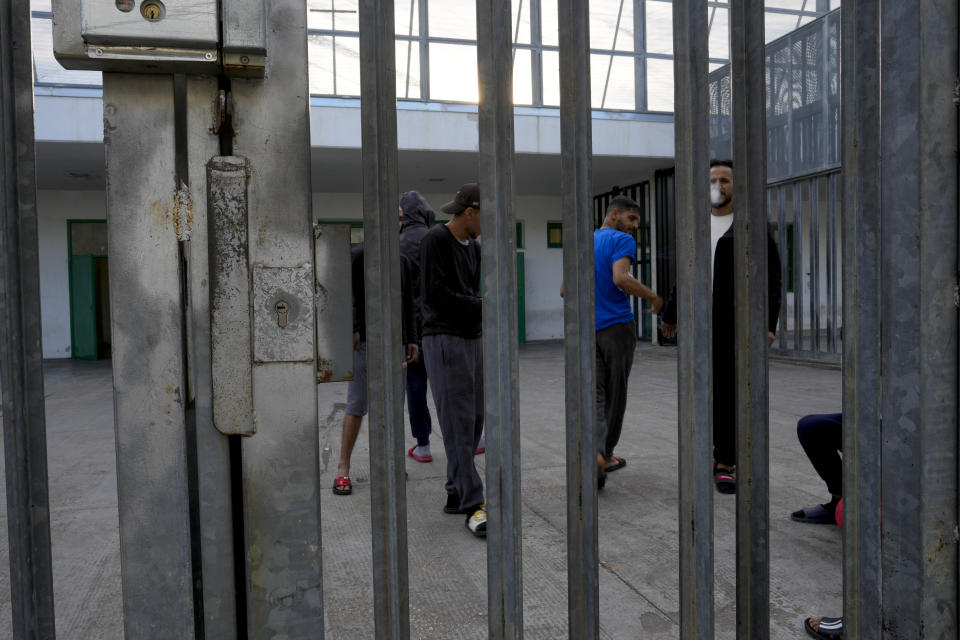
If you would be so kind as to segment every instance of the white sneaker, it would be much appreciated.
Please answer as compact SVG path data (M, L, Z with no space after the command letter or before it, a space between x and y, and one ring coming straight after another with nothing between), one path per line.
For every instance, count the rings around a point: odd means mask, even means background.
M487 514L485 502L471 514L466 518L466 527L477 537L486 537L487 519Z

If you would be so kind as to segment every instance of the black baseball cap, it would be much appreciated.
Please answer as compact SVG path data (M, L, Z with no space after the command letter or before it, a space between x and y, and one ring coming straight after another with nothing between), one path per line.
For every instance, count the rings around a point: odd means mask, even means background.
M476 183L467 183L460 187L453 200L445 204L440 207L441 211L449 215L456 215L471 207L477 209L480 207L480 200L479 185Z

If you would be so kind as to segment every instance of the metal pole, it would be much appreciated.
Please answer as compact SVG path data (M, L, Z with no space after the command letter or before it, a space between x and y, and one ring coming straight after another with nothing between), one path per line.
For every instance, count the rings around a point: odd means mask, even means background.
M111 325L124 626L127 637L150 637L162 628L173 636L186 638L194 636L193 583L187 461L185 362L181 271L176 199L174 96L172 76L103 73L103 86L109 239Z
M597 458L596 438L594 277L591 204L592 122L589 53L589 2L582 0L558 0L560 78L561 144L561 194L563 225L564 326L567 468L567 525L569 637L578 640L593 640L599 637Z
M677 234L677 277L678 324L683 333L679 340L678 378L680 533L680 615L681 637L685 640L711 640L714 635L713 487L711 474L712 432L711 249L708 185L709 181L709 139L708 28L705 0L680 0L674 4L675 133Z
M399 198L398 179L394 10L394 0L363 0L360 4L360 31L363 197L365 252L366 325L371 472L371 514L376 638L400 640L409 637L407 546L404 440L405 427L403 409L404 387L402 363L401 282L397 212Z
M44 395L42 361L40 292L36 196L33 97L33 75L29 1L15 0L0 5L0 169L0 355L0 370L6 486L13 637L24 639L51 639L55 637L54 600L50 538Z
M881 550L880 527L880 338L879 315L880 267L880 185L879 4L873 0L855 0L842 6L842 117L843 157L841 214L843 289L842 293L844 385L843 401L844 595L844 632L851 638L881 638L880 554Z
M882 2L880 6L880 219L881 282L880 317L882 370L881 391L882 440L881 459L886 472L881 479L882 602L882 638L949 638L957 634L957 443L957 310L954 299L957 283L957 131L955 93L958 74L957 3L921 0L911 3ZM896 479L889 473L895 464Z
M315 284L311 202L306 6L301 0L270 0L267 13L266 49L269 53L264 79L231 78L234 135L231 152L248 160L251 172L248 187L249 258L253 288L253 392L257 415L257 434L240 437L240 466L242 470L247 600L247 633L250 638L323 638L324 629L319 467L320 463L315 332ZM277 305L281 300L288 303L285 327L278 323Z
M480 90L479 113L479 133L482 228L483 310L483 352L485 423L487 432L486 485L489 518L487 548L489 638L498 639L523 638L521 531L520 454L518 383L518 343L516 277L516 218L514 194L514 136L511 7L511 0L479 0L477 4L478 69Z
M767 225L765 201L766 165L764 4L762 0L742 0L731 4L731 54L735 180L735 280L737 412L737 465L739 478L737 496L737 637L741 640L761 640L769 636L768 428L767 309Z

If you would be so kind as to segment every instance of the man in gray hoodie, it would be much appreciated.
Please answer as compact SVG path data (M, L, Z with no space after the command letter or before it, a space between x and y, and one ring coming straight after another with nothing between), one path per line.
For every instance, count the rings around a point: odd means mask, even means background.
M418 191L409 191L401 194L400 205L401 220L400 241L400 258L412 289L412 297L414 301L414 313L417 337L422 334L422 319L420 281L420 247L421 241L435 221L435 212ZM432 462L429 437L432 429L431 418L427 404L427 373L422 354L422 346L418 344L420 356L406 367L406 393L408 410L412 435L418 443L408 451L408 455L419 462Z

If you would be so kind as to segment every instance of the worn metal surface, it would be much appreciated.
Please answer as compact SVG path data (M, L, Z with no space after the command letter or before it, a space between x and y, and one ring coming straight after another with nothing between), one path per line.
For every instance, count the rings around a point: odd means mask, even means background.
M371 517L376 638L403 639L409 637L409 589L408 584L403 400L404 396L404 370L398 354L402 354L401 279L399 247L395 52L394 37L394 2L390 0L361 0L360 5L360 32L361 126L365 247L365 274L367 362L370 441Z
M880 3L880 215L880 290L882 459L884 473L881 480L882 608L882 638L953 638L957 636L958 608L957 499L957 310L951 298L957 282L957 106L954 100L958 74L958 8L956 3L924 0L912 3ZM894 464L902 471L891 478L889 465Z
M29 1L15 0L0 5L0 373L9 556L10 599L13 637L25 639L51 639L55 637L54 596L51 561L41 323L33 99L33 77Z
M487 579L489 639L517 639L523 637L523 609L521 493L518 369L518 341L516 282L516 220L514 174L513 57L510 0L480 0L477 5L478 74L480 87L479 134L482 228L483 306L483 356L486 447L486 489L488 510Z
M879 6L877 2L859 0L845 3L843 7L843 166L842 182L843 286L844 431L843 436L844 466L844 613L845 631L852 638L881 638L880 556L881 552L880 510L880 458L881 436L880 413L880 327L879 323L880 285L880 107L879 84L880 75Z
M198 48L187 48L172 42L179 38L182 25L175 17L169 24L172 29L165 27L158 29L167 19L156 22L148 22L137 8L126 14L119 11L115 3L73 0L54 0L51 4L54 17L52 22L54 55L60 64L68 69L79 69L156 74L176 72L213 73L218 67L216 4L203 0L200 14L211 15L212 21L203 26L203 42L192 40ZM106 19L101 22L102 29L90 35L96 40L111 32L125 43L108 45L88 45L83 36L84 10L98 12L105 9ZM112 22L111 14L121 15L120 22L130 19L126 27L148 38L158 30L166 33L167 37L160 45L144 46L130 38L125 38ZM191 13L196 10L181 0L176 0L177 6ZM187 19L186 26L188 31L193 28ZM146 30L141 32L141 24L146 26Z
M121 10L123 4L98 0L80 0L81 10L81 35L88 45L122 45L142 47L168 47L205 50L215 52L218 44L218 27L217 2L213 0L166 0L159 2L145 0L127 11ZM147 17L147 7L157 7L157 18Z
M569 638L591 640L599 637L597 458L596 434L594 277L591 168L592 164L592 125L589 53L589 3L573 0L558 0L559 46L560 68L564 70L560 79L561 141L561 192L564 246L563 252L565 373L567 472L567 542Z
M262 0L220 0L221 32L221 46L223 57L223 66L226 74L232 76L262 77L266 59L266 2Z
M737 404L737 637L741 640L759 640L769 637L769 536L768 395L767 342L768 327L766 185L766 148L764 60L764 4L762 0L744 0L730 6L734 159L735 253L734 267L735 297Z
M109 237L111 325L122 573L125 633L130 638L192 637L194 630L185 415L183 308L179 249L174 218L175 175L174 154L170 142L174 136L173 82L171 76L145 76L105 73L103 79Z
M247 162L245 158L216 156L207 163L206 175L209 246L209 283L210 288L209 313L213 423L222 434L252 435L257 429L252 390L252 361L250 357L252 341L251 310L251 281L248 252Z
M313 342L314 305L312 299L302 309L304 325L308 327L310 353L304 362L272 362L253 366L253 391L260 429L256 435L242 440L242 470L246 528L248 637L260 639L315 639L323 635L320 503L315 354ZM264 80L233 78L231 87L234 109L233 153L250 159L249 203L250 263L269 268L297 269L312 263L306 23L306 5L300 0L275 0L267 4L267 49L271 52ZM305 283L312 296L314 278L310 267Z
M675 135L677 235L677 293L679 337L678 379L680 575L680 618L681 638L688 640L710 640L714 633L713 478L710 472L712 460L712 348L710 319L712 305L709 194L709 146L708 33L707 14L702 0L682 0L674 4Z
M314 247L314 261L316 277L316 318L317 381L321 383L349 380L353 379L352 314L347 312L352 306L350 225L318 224L313 227Z
M200 549L203 626L203 640L232 640L238 637L233 552L233 515L231 505L230 466L228 440L214 427L212 397L210 283L207 190L207 159L219 154L219 139L210 130L213 104L218 91L216 78L192 77L185 79L186 125L190 133L187 137L187 179L193 202L192 214L189 219L190 237L183 250L186 266L186 294L188 301L189 352L188 365L192 382L188 405L188 417L193 417L194 433L188 446L193 446L198 463L196 497L198 516L193 524L193 546Z
M253 295L253 336L254 340L253 357L255 364L279 362L315 362L315 330L314 271L312 262L291 267L268 266L254 263L252 271Z

